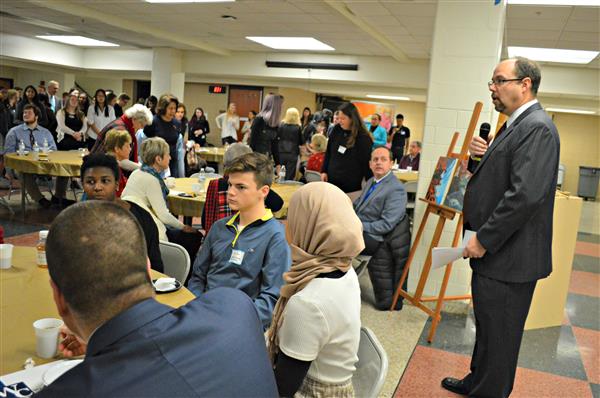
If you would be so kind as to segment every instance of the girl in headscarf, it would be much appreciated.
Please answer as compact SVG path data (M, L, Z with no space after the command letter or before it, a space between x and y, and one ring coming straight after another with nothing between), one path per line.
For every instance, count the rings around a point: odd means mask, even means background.
M315 182L301 187L290 200L286 233L290 244L293 262L290 271L283 274L285 285L281 288L280 297L275 308L271 327L268 332L269 353L274 364L274 370L280 396L289 397L354 397L352 382L360 339L360 290L357 276L351 264L352 259L364 249L361 222L355 214L350 199L338 188L329 183Z

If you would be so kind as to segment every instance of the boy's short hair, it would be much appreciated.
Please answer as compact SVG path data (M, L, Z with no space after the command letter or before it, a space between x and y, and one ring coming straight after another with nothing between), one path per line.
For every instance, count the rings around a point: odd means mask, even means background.
M106 168L111 170L115 178L115 181L119 181L120 174L120 170L116 159L112 156L100 153L95 153L84 157L83 162L80 169L80 175L82 179L83 179L87 170L92 168L101 167Z
M233 160L229 166L225 170L225 175L230 175L233 173L239 173L250 172L254 174L254 178L259 188L265 185L271 187L273 180L273 163L266 155L254 152L245 154Z

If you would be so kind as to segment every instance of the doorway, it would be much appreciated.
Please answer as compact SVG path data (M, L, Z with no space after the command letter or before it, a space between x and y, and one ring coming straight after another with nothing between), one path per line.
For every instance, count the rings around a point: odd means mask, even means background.
M263 91L263 87L247 86L229 86L229 91L228 104L234 102L237 108L237 112L240 117L240 130L237 131L238 141L241 141L242 137L240 131L244 124L248 122L248 114L251 110L259 113L262 102Z

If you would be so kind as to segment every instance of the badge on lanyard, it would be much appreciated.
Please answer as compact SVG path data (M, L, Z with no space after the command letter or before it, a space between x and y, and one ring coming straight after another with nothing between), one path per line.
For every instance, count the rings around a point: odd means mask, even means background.
M245 254L243 251L234 249L233 251L232 249L232 253L229 261L237 265L241 265Z
M341 154L344 154L346 152L347 148L343 146L340 145L338 148L338 152Z

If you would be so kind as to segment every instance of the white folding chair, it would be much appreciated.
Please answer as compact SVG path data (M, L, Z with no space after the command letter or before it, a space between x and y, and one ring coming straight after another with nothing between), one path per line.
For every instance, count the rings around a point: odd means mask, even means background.
M159 241L159 248L164 267L164 274L165 274L176 279L182 283L185 283L187 277L190 269L190 258L188 252L181 246L177 244L165 241Z
M363 398L373 398L378 397L386 378L388 370L388 360L387 355L383 347L374 334L369 328L361 327L360 340L358 354L359 359L356 365L356 370L352 378L355 396Z
M320 173L312 170L306 170L305 173L305 178L307 182L308 183L312 182L316 182L321 181L321 177Z

